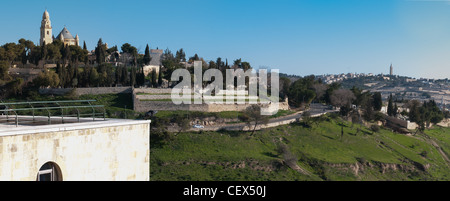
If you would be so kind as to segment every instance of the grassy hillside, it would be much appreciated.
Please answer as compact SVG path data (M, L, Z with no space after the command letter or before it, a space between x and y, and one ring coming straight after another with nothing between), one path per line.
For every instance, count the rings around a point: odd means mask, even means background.
M337 119L327 117L314 124L311 129L298 124L287 125L256 132L253 136L242 132L221 132L181 133L162 145L151 147L151 180L248 180L252 181L263 180L450 180L449 162L447 156L450 151L450 129L438 128L427 131L425 135L406 136L382 129L376 133L367 128ZM343 128L344 134L341 138L341 124Z

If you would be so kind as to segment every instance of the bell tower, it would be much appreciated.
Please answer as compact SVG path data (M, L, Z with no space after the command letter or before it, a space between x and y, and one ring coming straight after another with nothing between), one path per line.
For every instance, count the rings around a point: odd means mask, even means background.
M52 30L51 23L48 11L46 9L45 11L42 18L40 32L40 45L49 44L53 42L52 34Z

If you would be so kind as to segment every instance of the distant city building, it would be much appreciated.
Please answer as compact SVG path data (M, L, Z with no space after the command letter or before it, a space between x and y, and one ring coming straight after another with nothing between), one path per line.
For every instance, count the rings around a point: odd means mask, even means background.
M49 14L47 10L45 10L45 11L42 18L40 32L40 45L49 44L53 43L54 40L59 40L65 45L74 45L79 46L79 42L80 40L78 35L77 34L74 38L72 35L67 29L65 26L56 38L52 35L52 28Z

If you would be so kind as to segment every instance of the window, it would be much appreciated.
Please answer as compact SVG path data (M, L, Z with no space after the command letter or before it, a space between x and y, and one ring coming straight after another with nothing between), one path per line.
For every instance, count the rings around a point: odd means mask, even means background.
M47 31L47 35L49 35L49 31Z
M38 172L36 180L39 181L62 181L62 177L61 172L59 167L56 163L50 162L48 162L41 166L41 167Z

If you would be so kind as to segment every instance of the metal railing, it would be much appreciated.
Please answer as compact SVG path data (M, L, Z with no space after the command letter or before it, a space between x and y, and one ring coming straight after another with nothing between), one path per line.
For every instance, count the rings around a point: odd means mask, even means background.
M72 121L80 122L83 117L83 120L92 118L92 121L103 119L104 121L106 118L106 112L103 105L93 105L92 102L96 102L96 100L66 100L62 101L31 101L23 102L6 102L0 101L0 123L5 123L14 122L17 127L20 124L38 124L44 122L48 124L56 123L68 123Z

